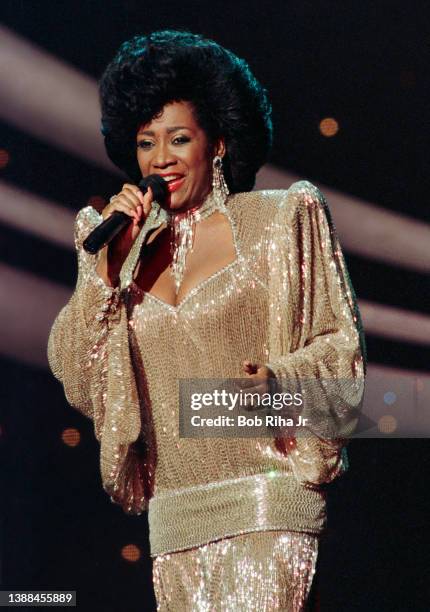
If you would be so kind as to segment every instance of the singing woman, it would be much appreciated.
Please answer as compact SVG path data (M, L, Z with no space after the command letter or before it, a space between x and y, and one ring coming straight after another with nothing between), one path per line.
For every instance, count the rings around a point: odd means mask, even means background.
M130 515L148 511L154 586L159 611L303 611L315 570L319 539L326 521L326 486L346 469L344 436L325 436L310 423L305 436L188 438L179 435L179 380L184 379L244 379L247 390L264 393L273 381L313 379L360 382L365 374L363 333L355 297L324 195L308 180L295 181L288 189L253 191L257 171L267 160L272 141L271 108L267 93L245 61L213 41L188 32L160 31L124 42L99 81L103 132L108 155L128 178L100 214L89 205L78 212L75 230L79 274L75 292L57 317L50 334L48 352L51 369L63 385L68 402L92 420L101 448L101 471L104 490ZM130 225L96 255L87 254L81 245L88 233L116 210L130 215ZM335 401L330 393L319 395L318 411L326 416L354 414L361 394L350 395L341 386ZM155 202L151 189L144 194L138 189L139 180L154 173L168 182L168 198Z

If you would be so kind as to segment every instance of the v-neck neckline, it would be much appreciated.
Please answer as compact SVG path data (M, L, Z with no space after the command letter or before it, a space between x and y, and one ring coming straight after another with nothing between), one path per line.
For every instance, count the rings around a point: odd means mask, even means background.
M236 223L229 208L225 207L225 210L221 210L220 213L225 215L230 223L230 226L233 239L233 244L236 256L234 260L217 270L190 289L186 295L175 305L169 303L148 291L141 289L133 279L130 284L131 288L137 293L158 303L171 312L178 313L187 302L208 284L216 278L234 267L241 261L242 257L241 249L239 245L238 234Z

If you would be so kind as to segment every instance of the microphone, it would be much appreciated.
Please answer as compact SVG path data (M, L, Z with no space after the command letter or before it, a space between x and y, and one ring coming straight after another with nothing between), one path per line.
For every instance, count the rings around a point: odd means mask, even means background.
M132 217L121 211L114 211L112 214L93 230L83 242L83 247L89 254L95 254L106 245L125 227L132 222ZM152 174L142 179L138 185L141 191L145 194L150 186L155 200L159 203L165 200L169 193L166 181L160 175Z

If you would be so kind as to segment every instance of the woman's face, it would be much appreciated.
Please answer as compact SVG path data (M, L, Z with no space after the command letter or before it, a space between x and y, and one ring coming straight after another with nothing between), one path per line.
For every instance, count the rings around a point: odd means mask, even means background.
M192 106L189 102L183 101L166 104L159 115L146 124L141 126L137 133L137 160L143 176L158 174L168 181L169 197L164 205L167 210L184 210L200 205L211 189L212 173L212 160L217 153L223 155L225 147L221 141L217 147L210 147L206 134L200 127L195 119Z

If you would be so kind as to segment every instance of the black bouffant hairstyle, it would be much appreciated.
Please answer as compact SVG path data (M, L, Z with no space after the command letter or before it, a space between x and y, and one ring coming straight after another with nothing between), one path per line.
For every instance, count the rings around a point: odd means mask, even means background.
M271 106L265 90L253 75L245 61L212 40L186 31L166 30L155 32L146 36L137 36L123 43L114 59L107 67L100 80L99 86L102 115L102 130L108 157L136 183L142 178L136 157L136 134L139 126L152 120L168 102L187 101L193 105L197 122L206 134L210 143L215 143L220 136L225 138L226 152L223 162L224 174L230 193L252 190L257 171L267 160L272 142Z

